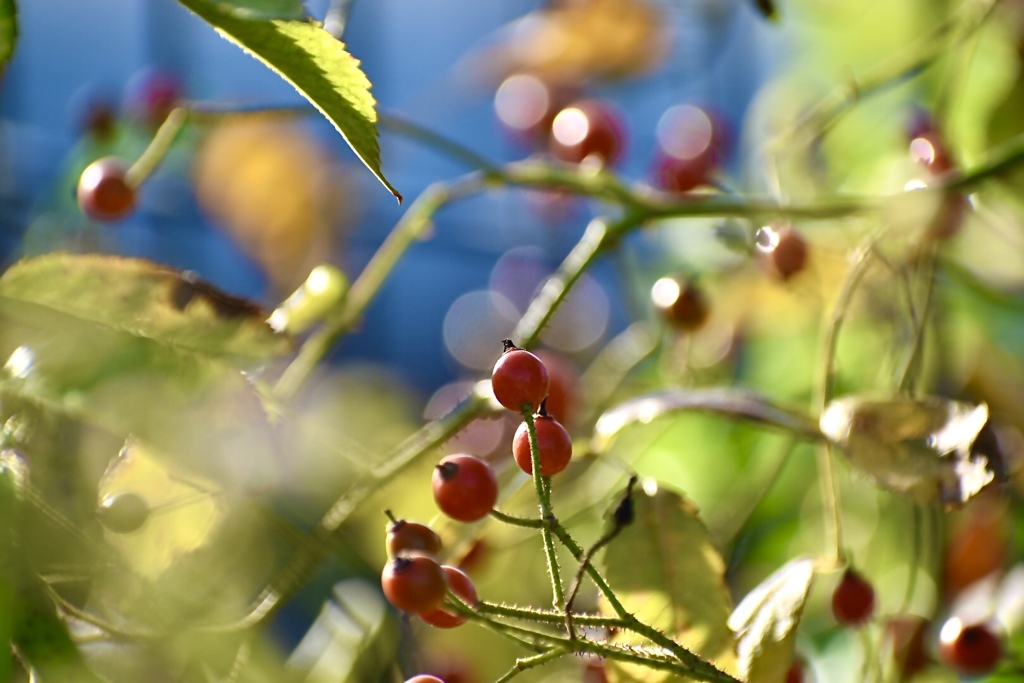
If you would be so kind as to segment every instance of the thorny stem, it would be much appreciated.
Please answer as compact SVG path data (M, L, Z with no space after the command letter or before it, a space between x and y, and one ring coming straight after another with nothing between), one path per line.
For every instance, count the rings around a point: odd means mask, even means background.
M540 528L545 550L548 572L552 586L553 600L554 607L558 610L564 609L565 599L556 552L551 531L551 526L557 523L550 503L550 480L542 475L539 445L531 405L523 405L522 412L529 436L531 453L532 476L538 498L540 517L542 524Z
M502 617L555 625L564 624L564 614L558 611L546 610L485 602L481 601L476 608L479 613ZM622 627L622 621L616 617L607 617L598 615L576 614L573 619L578 623L589 626L602 627Z
M521 673L529 669L539 666L563 656L568 653L566 650L554 648L546 652L536 655L530 657L517 659L510 670L494 682L496 683L506 683Z

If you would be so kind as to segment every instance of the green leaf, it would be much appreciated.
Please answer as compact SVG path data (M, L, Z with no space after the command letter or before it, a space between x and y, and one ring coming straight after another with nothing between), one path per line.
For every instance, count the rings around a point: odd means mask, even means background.
M597 452L605 450L613 439L623 428L636 423L648 423L659 417L682 412L708 412L728 418L751 421L813 438L820 436L816 425L801 413L778 406L757 392L741 389L720 387L694 390L670 389L649 393L629 400L602 414L595 426L592 448Z
M703 656L725 671L731 672L735 665L734 639L727 622L732 605L730 595L724 579L725 564L695 506L681 495L659 487L649 479L633 494L635 519L609 544L603 559L606 578L625 608L640 620L667 634L686 648ZM614 674L618 680L656 681L667 680L668 674L633 666L616 666ZM631 633L619 633L615 642L635 644L643 641ZM614 613L602 600L601 611L607 614Z
M998 453L976 452L975 443L988 420L988 406L951 401L940 397L911 398L899 396L879 398L853 395L833 400L820 417L821 432L841 448L852 464L871 478L880 486L894 492L907 495L922 503L938 501L949 507L960 506L1004 474Z
M303 19L307 17L301 0L219 0L217 4L220 11L228 13L241 19Z
M793 658L797 629L815 574L815 562L809 558L797 558L789 562L758 585L741 601L729 618L728 625L736 633L739 675L748 683L775 683L784 680Z
M265 20L245 18L211 0L178 0L209 23L226 38L237 44L284 78L332 122L358 156L391 193L401 201L401 196L382 174L377 136L375 101L370 93L371 84L359 66L359 62L346 51L345 45L311 20Z
M0 67L6 65L9 61L14 51L18 36L17 11L15 0L0 0Z
M99 255L77 255L57 253L18 262L0 278L0 296L44 306L68 315L207 356L263 360L283 355L291 350L291 338L274 332L266 322L267 315L256 305L246 300L228 295L193 277L146 260Z

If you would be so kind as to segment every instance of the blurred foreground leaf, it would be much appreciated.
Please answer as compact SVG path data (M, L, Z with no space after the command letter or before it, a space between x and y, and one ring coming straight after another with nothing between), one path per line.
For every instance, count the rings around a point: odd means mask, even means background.
M948 507L960 506L1005 473L997 454L976 452L973 447L988 419L988 406L951 401L940 397L911 398L907 397L874 398L854 395L834 400L827 406L820 419L821 432L841 448L852 464L885 489L910 496L921 503L939 501Z
M649 480L633 495L635 515L633 523L625 528L608 547L603 559L607 579L626 609L642 621L665 633L688 649L701 655L725 671L731 672L735 667L733 635L727 625L732 600L724 581L725 565L694 505L680 495L654 486ZM631 665L617 665L611 668L615 680L656 681L668 680L669 674ZM614 640L623 643L642 642L630 633L619 633ZM602 601L602 613L613 613Z
M717 414L729 418L751 421L813 438L820 436L813 422L801 414L778 406L762 395L752 391L725 387L702 389L667 389L633 398L605 412L598 420L595 426L592 446L597 453L603 451L620 431L627 426L638 423L645 424L663 416L681 412L705 412Z
M798 558L789 562L748 593L729 617L728 625L736 633L739 677L749 683L774 683L784 680L792 662L798 625L814 578L814 561L809 558Z
M14 0L0 0L0 74L9 61L13 53L18 37L17 10Z
M240 17L237 8L227 7L211 0L178 0L210 24L221 34L257 58L287 81L331 121L357 155L392 194L401 200L401 196L383 175L380 166L380 155L377 134L376 102L370 93L371 84L360 68L359 62L348 53L344 44L312 20L254 19Z
M307 17L301 0L219 0L219 6L222 11L228 12L242 19L303 19Z
M273 331L265 321L267 316L258 306L244 299L228 295L194 277L149 261L111 256L58 253L21 261L10 268L0 279L0 296L41 305L72 316L208 356L262 360L285 354L291 349L290 339Z

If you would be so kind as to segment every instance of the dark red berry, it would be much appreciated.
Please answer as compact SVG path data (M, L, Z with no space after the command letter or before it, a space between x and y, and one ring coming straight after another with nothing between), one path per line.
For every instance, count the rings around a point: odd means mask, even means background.
M508 76L497 89L494 101L495 112L502 126L515 140L531 146L541 146L547 144L553 120L558 112L568 103L569 99L565 91L554 86L535 75L526 73L519 73Z
M484 518L495 505L498 495L498 487L496 478L491 468L485 461L470 455L447 455L434 469L432 479L432 489L435 501L441 511L451 518L463 522L472 522Z
M151 130L160 126L181 98L182 87L180 79L174 73L158 68L146 68L137 73L126 85L124 99L125 107L130 117Z
M671 107L659 120L657 134L659 147L655 164L655 184L666 191L682 193L687 192L709 181L713 172L721 163L725 156L727 143L724 125L715 114L690 104Z
M409 553L435 555L440 552L442 545L440 536L425 524L403 520L396 520L392 519L388 527L386 543L389 556L393 557ZM387 511L389 518L391 511Z
M832 596L832 609L834 617L839 624L846 626L860 625L868 620L872 616L875 606L875 592L871 584L853 569L847 569Z
M405 683L445 683L445 681L441 679L431 675L421 674L422 675L417 675L407 680Z
M707 302L702 292L692 279L682 276L671 276L659 279L652 288L651 295L654 308L664 320L671 325L680 329L690 331L700 328L705 322L709 313Z
M955 669L961 674L967 676L981 676L994 670L1003 658L1004 648L1002 639L994 629L984 624L965 625L959 618L953 617L944 624L940 632L939 641L939 657L947 665Z
M121 159L114 157L104 157L91 163L81 174L77 188L77 201L83 213L94 219L104 221L114 221L124 218L135 208L137 193L134 187L130 186L126 180L128 164Z
M134 532L141 528L149 518L150 512L150 507L142 497L130 491L125 491L105 496L101 501L96 512L98 521L108 530L120 534Z
M423 555L395 557L385 565L382 575L382 587L386 598L396 608L406 612L415 613L432 610L440 606L447 592L447 582L445 574L440 565L433 558Z
M803 662L796 658L792 663L786 674L785 683L804 683L804 667Z
M504 340L505 351L495 364L492 373L492 389L495 397L502 406L519 413L526 405L532 410L536 410L547 395L550 382L547 370L543 362L535 355L523 349L515 347L510 340Z
M471 579L464 572L457 568L445 565L442 568L446 575L449 589L457 595L464 602L475 608L479 601L475 587ZM454 628L466 623L466 617L442 607L425 612L421 612L418 616L425 622L436 627L446 629Z
M771 227L765 227L758 231L757 242L760 263L769 274L781 280L786 281L804 269L806 265L808 254L808 246L802 235L790 226L785 225L777 228Z
M546 477L559 473L568 466L572 455L572 442L567 430L552 416L539 414L534 416L535 431L537 436L541 474ZM528 474L533 473L531 447L527 423L523 421L514 435L512 449L515 460L519 467Z
M613 166L621 156L624 145L624 125L620 115L610 102L598 100L581 100L561 110L552 121L550 144L550 152L556 159L569 163L580 163L587 159L592 159L604 166Z

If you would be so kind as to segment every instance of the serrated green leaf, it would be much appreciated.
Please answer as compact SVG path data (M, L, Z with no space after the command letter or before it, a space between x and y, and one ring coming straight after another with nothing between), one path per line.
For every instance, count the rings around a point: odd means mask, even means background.
M937 500L948 506L960 506L1002 475L1002 466L997 453L975 453L974 445L988 418L987 406L952 401L939 397L914 398L901 396L886 397L860 396L853 395L834 400L824 410L819 421L821 432L842 449L852 464L885 489L912 497L923 504Z
M284 78L331 121L357 155L389 191L401 201L401 196L381 172L377 128L376 102L370 93L371 84L360 68L358 61L347 52L344 44L314 22L282 19L265 20L244 18L211 0L178 0L209 23L227 39L237 44Z
M71 316L215 358L261 360L283 355L291 350L291 338L274 332L266 322L267 314L252 302L228 295L197 279L149 261L111 256L57 253L20 261L0 277L0 296L44 306Z
M2 73L2 67L8 63L14 51L18 36L17 10L15 0L0 0L0 73Z
M798 558L789 562L748 593L729 617L728 625L736 633L739 677L749 683L775 683L784 680L792 661L798 625L815 575L815 562L809 558Z
M704 412L716 414L729 418L755 422L813 438L820 437L816 424L800 413L778 406L761 394L748 390L724 387L701 389L666 389L633 398L605 412L598 420L595 426L592 447L596 453L607 448L610 442L623 428L636 423L648 423L663 416L684 412Z
M703 656L721 669L731 673L735 666L734 639L726 623L733 604L724 579L725 564L695 506L681 495L659 487L648 481L634 493L634 521L620 532L607 548L603 560L606 578L625 607L640 620L667 634L688 649ZM649 682L668 680L668 674L635 666L616 666L611 667L614 679ZM643 641L628 633L619 633L614 642L639 643ZM611 615L610 608L602 600L601 611Z
M218 0L218 7L221 11L228 12L241 19L303 19L307 17L301 0Z

